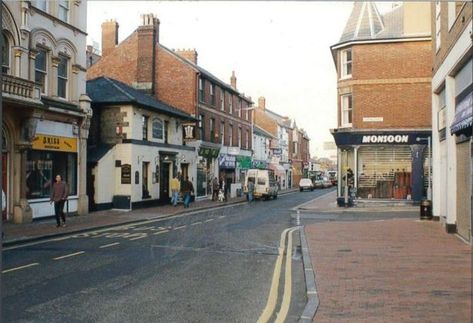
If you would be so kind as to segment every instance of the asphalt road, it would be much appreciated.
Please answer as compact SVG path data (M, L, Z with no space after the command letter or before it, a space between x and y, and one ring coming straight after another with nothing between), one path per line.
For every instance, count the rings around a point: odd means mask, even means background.
M257 201L253 203L199 212L164 220L151 221L99 231L94 231L59 238L54 240L3 250L2 308L2 322L256 322L267 306L278 256L282 231L296 225L290 209L329 191L317 190L313 192L292 193L271 201ZM296 322L302 312L306 302L303 269L299 250L300 246L299 234L296 230L292 235L291 271L284 264L278 277L277 298L278 302L270 321L275 319L287 292L287 272L291 274L289 309L285 322Z

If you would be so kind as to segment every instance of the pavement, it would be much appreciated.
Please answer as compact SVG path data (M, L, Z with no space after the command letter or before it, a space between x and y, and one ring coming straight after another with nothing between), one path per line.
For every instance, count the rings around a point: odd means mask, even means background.
M330 220L309 221L305 222L304 232L310 259L309 271L313 267L315 278L317 302L313 308L317 311L312 322L472 322L473 309L472 276L472 246L466 243L456 235L446 233L439 222L420 220L418 208L406 207L385 208L385 212L378 210L348 208L336 208L332 193L302 205L302 211L317 214L343 212ZM404 212L404 217L396 217L400 212Z
M236 204L246 201L246 196L229 199L227 202L219 202L208 199L200 200L190 204L189 209L184 209L182 204L175 207L171 205L145 208L128 211L109 210L92 212L85 216L72 215L67 217L66 222L66 227L61 227L57 228L54 217L35 221L25 224L16 224L8 222L2 224L4 235L2 246L7 246L39 240L43 239L56 237L93 230L134 223L146 220L170 217L195 211L205 210L223 206ZM279 193L282 195L298 190L296 189L291 189L287 190L283 190Z

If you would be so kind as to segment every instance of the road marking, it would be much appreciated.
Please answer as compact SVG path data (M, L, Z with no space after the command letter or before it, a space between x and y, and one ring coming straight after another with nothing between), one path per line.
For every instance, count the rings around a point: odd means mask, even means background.
M157 235L165 233L171 231L169 230L165 230L161 231L153 233L153 235Z
M174 228L173 230L177 230L187 227L187 225L182 225L184 226L179 226Z
M23 269L31 267L38 265L40 264L38 263L32 263L30 264L21 266L9 269L4 270L3 269L2 274L14 271Z
M100 246L99 248L107 248L113 246L121 244L118 242L114 242L116 243L112 243Z
M62 256L54 258L52 259L54 260L58 260L70 257L76 256L82 254L86 253L83 251L79 251L81 252L78 252Z
M292 229L288 228L282 232L280 240L279 253L276 261L272 279L269 296L268 297L267 303L262 313L257 322L258 323L268 322L271 317L276 305L278 295L279 281L281 272L282 262L284 255L284 249L287 232Z
M133 231L137 231L146 230L154 228L154 226L145 226L141 227L137 227L132 229Z
M201 222L195 222L190 225L192 226L199 225L203 223Z
M205 220L204 223L206 223L216 220L214 219L207 219L209 220Z
M284 292L280 310L274 323L280 323L284 322L287 316L289 310L292 292L292 238L293 232L298 229L292 229L288 234L288 239L286 251L286 258L285 279Z
M141 236L129 239L129 241L132 241L145 238L148 236L146 235L142 235L144 236Z
M223 215L221 216L217 217L220 219L227 217Z

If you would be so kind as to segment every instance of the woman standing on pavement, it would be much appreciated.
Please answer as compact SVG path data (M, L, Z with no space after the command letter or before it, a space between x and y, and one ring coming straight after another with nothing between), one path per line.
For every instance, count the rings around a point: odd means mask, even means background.
M56 180L52 187L51 192L50 201L51 205L54 201L55 216L58 228L61 225L60 220L60 216L62 220L62 226L64 227L66 226L65 221L66 221L64 211L63 212L65 202L66 202L68 194L68 188L66 182L62 181L61 175L56 175L55 180Z

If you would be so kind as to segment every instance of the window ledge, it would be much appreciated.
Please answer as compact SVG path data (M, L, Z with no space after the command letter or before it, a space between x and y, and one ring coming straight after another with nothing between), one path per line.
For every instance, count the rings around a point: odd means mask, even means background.
M344 76L340 78L339 77L339 81L342 81L352 79L352 75L346 75L348 76Z

